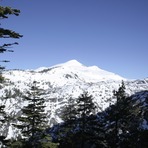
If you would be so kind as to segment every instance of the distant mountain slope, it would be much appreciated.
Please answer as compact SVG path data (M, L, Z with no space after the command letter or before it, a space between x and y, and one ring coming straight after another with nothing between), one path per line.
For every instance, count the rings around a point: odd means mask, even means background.
M95 66L87 67L75 60L72 60L65 63L57 65L50 67L45 67L39 68L35 70L6 70L3 74L7 80L6 84L1 84L0 95L9 98L6 100L0 100L0 103L4 103L7 107L5 109L7 113L12 115L14 119L12 122L17 122L14 120L21 114L20 109L28 103L23 101L22 95L25 95L31 85L33 81L37 81L40 88L44 89L44 95L41 97L44 97L46 101L46 108L47 116L49 120L49 124L52 125L58 123L62 121L60 117L62 110L67 103L69 98L71 97L75 99L76 98L85 91L87 91L92 94L96 103L98 107L98 111L103 110L111 104L115 102L115 100L111 100L113 90L117 90L123 79L125 81L126 89L128 95L131 95L137 92L142 91L148 90L148 79L140 80L128 80L122 77L111 72L106 71L99 68ZM16 129L10 124L5 126L7 130L4 130L5 134L9 133L8 137L12 136L17 135Z

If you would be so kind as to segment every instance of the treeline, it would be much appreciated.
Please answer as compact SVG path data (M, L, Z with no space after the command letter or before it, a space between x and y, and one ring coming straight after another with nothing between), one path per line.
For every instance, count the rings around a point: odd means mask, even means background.
M142 110L142 104L139 99L133 98L126 95L124 83L122 81L122 84L117 91L113 91L113 96L116 100L116 103L112 105L102 112L98 112L97 114L93 114L96 108L95 104L91 101L93 100L92 96L87 93L84 94L79 97L76 104L70 103L65 109L63 113L63 117L64 123L57 125L47 132L52 133L54 141L59 143L60 148L70 147L75 148L148 148L148 142L147 140L148 136L148 129L144 129L143 125L145 120L146 123L147 117L148 109L145 105L145 110ZM147 97L148 100L148 94Z
M113 92L113 99L116 99L116 103L107 108L106 110L101 112L97 112L97 107L93 101L93 97L87 92L85 92L78 97L75 103L73 98L69 99L68 103L63 110L61 117L64 122L53 126L51 129L48 124L48 119L45 112L45 101L42 97L44 90L38 88L37 83L38 82L34 82L28 91L23 97L28 104L22 108L20 116L17 119L16 123L12 125L20 131L17 138L7 140L5 136L1 136L0 140L2 144L2 147L19 148L24 148L28 147L35 148L96 148L148 148L147 136L148 138L148 130L143 128L144 120L146 123L146 115L148 112L147 106L145 104L145 110L142 109L142 105L143 105L139 99L133 98L126 95L124 81L121 85L118 90ZM0 109L1 120L0 121L1 125L8 121L11 117L7 115L4 111L4 104Z

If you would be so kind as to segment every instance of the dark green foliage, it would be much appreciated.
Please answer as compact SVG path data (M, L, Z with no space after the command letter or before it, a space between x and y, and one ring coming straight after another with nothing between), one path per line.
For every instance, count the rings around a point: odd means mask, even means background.
M19 138L16 140L11 140L8 145L8 147L13 148L25 148L26 141L23 139L19 139Z
M103 119L102 118L103 114L102 116L102 113L98 113L97 115L93 115L89 116L89 121L88 119L89 123L87 124L91 125L89 127L88 133L89 135L88 140L90 145L99 148L107 148L107 143L105 137L106 139L105 134L105 127L106 125Z
M0 108L0 122L4 123L5 122L5 118L6 114L4 110L5 106L6 105L1 105Z
M86 92L86 93L83 94L78 98L77 103L77 110L76 108L77 112L77 117L80 118L84 118L84 121L86 117L94 113L95 113L96 107L94 103L93 102L93 97Z
M122 85L119 87L118 91L114 91L114 96L116 99L116 103L106 110L106 114L105 118L107 127L106 138L107 136L108 146L109 144L111 148L121 147L130 147L134 146L134 140L138 140L138 132L139 124L140 124L138 116L140 111L139 104L136 104L136 100L134 100L130 97L128 97L126 96L124 83L122 81ZM134 139L133 138L131 137L134 137Z
M4 110L5 108L5 104L4 106L1 102L2 102L2 97L1 95L0 100L0 131L3 125L6 121L6 114ZM0 134L0 143L2 143L2 145L5 145L6 143L5 137L6 138L1 132ZM4 78L0 72L0 84L4 83Z
M67 146L67 147L71 145L73 142L72 143L73 139L73 129L75 129L77 117L76 116L76 103L75 103L73 98L69 98L68 100L68 104L65 107L62 112L61 118L62 118L64 122L60 127L61 128L57 128L59 129L57 135L58 143L59 141L60 145L59 147Z
M0 129L6 121L7 119L5 111L4 112L5 105L0 105ZM2 135L2 133L0 133L0 143L2 143L2 145L6 145L7 141L6 139L5 141L6 136Z
M17 9L13 9L10 7L4 7L0 6L0 19L7 19L9 15L14 15L18 16L20 12L21 11ZM23 36L21 35L20 34L8 29L0 28L0 38L19 38ZM2 46L0 46L0 52L3 52L2 48L3 49L5 50L5 47L10 46L12 45L10 44L5 44Z
M28 101L28 105L23 108L22 109L22 115L18 118L18 122L19 120L20 124L13 125L21 130L23 136L27 139L31 139L33 145L34 138L35 139L37 134L41 132L47 127L46 122L47 124L46 115L44 112L45 105L44 104L45 101L43 97L42 99L40 96L42 94L42 90L40 89L36 86L36 82L34 82L33 87L32 85L31 89L24 98L25 98L26 101Z
M79 128L79 130L77 134L79 135L79 140L81 144L81 148L83 148L88 141L87 139L89 139L90 141L91 138L89 134L90 130L92 125L88 123L90 122L90 121L88 117L92 114L95 113L96 106L95 105L92 100L93 100L93 97L86 92L87 93L82 94L78 99L77 102L76 117L78 117L78 121L77 128Z
M96 115L92 115L96 113L96 107L92 100L93 100L92 96L90 95L86 92L79 97L76 102L78 103L74 104L76 103L70 103L68 107L67 105L63 113L64 118L63 118L65 121L60 127L57 134L60 145L58 146L61 148L67 147L80 148L89 147L93 146L94 147L98 147L105 148L106 146L104 131L104 127L103 123L99 120L98 119Z
M148 129L144 129L146 130L141 130L139 136L140 134L139 139L139 146L138 144L139 148L147 148L148 146Z
M37 148L57 148L58 147L58 143L56 143L52 142L52 140L51 136L44 131L44 132L37 133L39 134L37 135L36 136L34 140L34 147ZM30 138L27 144L27 147L31 147L32 145L32 139Z
M29 139L25 139L19 138L16 140L11 140L11 143L10 141L8 147L15 148L58 148L58 145L60 144L52 142L52 140L50 135L45 132L47 131L45 131L37 133L35 137L34 138L33 140L31 136Z
M8 18L8 15L13 15L11 14L18 16L20 12L21 11L17 9L13 9L10 7L4 7L0 6L0 16L1 20L3 18Z
M22 37L22 36L15 32L11 30L7 29L0 28L0 38L14 38L18 39L18 38ZM3 44L5 45L1 46L1 50L0 51L3 52L5 51L5 48L3 47L7 47L13 44ZM2 49L3 49L3 50L2 51Z
M63 121L68 122L72 122L76 120L76 110L75 106L76 108L76 103L75 103L73 98L70 98L68 101L68 106L67 104L63 110L62 109L62 113L61 117Z
M6 121L7 117L6 119L6 112L4 111L5 107L5 105L3 105L2 100L3 99L1 95L0 100L0 131L3 125ZM2 143L2 145L5 145L7 142L8 141L4 139L6 138L2 133L1 131L0 136L0 143ZM0 73L0 84L4 83L4 78Z
M2 75L1 73L0 76L0 84L4 82L5 80L5 79Z
M21 11L17 9L13 9L10 7L4 7L0 6L0 20L6 19L9 17L7 16L14 15L18 16L20 12ZM8 38L19 39L19 38L23 36L21 35L20 34L15 32L15 31L8 29L7 29L0 27L0 38ZM19 44L16 42L12 43L7 43L0 45L0 53L9 52L13 52L13 50L9 50L8 48L15 44ZM2 70L5 68L2 66L0 66L0 69ZM10 62L7 60L2 60L4 61L0 61L3 62Z

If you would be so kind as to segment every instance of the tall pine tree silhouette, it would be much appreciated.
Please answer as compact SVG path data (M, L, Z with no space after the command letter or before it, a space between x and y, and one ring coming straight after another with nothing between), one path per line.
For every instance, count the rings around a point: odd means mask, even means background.
M46 128L47 118L46 120L45 108L46 106L44 105L45 101L41 96L43 94L43 90L38 88L37 83L38 82L34 81L32 87L31 85L31 89L27 92L27 94L24 98L28 103L28 105L23 107L22 110L22 115L18 118L19 124L15 124L14 126L21 130L23 136L28 142L30 146L34 147L35 145L35 140L38 134L39 134Z
M76 109L77 105L74 98L70 97L66 99L68 100L67 104L62 111L62 113L61 117L64 122L59 128L58 136L59 138L58 137L58 141L60 144L59 148L60 147L74 147L73 137L74 133L73 135L73 131L75 128L77 119L76 114Z
M89 133L91 129L92 125L90 122L89 117L91 115L94 113L95 113L96 107L93 101L93 97L86 92L84 92L84 93L80 95L77 99L77 100L75 104L71 103L65 108L64 113L63 115L66 123L64 125L64 133L66 136L65 139L61 139L64 140L62 144L60 142L60 147L70 146L77 147L77 146L82 148L86 146L86 144L90 139L91 138ZM65 133L66 130L66 134Z
M106 116L107 130L106 132L108 144L111 148L125 147L129 147L130 145L130 143L132 147L135 144L131 144L132 142L132 138L130 141L130 137L135 136L136 130L138 128L139 124L137 118L137 114L138 116L139 109L138 105L136 105L135 100L132 100L132 98L127 96L126 93L125 88L126 90L124 82L122 80L122 83L118 90L113 92L113 98L117 99L116 100L116 103L106 110ZM133 129L135 130L132 130Z

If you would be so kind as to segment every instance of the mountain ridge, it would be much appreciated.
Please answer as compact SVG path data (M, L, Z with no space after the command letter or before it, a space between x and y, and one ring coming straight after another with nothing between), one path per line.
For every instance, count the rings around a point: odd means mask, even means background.
M121 84L122 80L125 82L126 90L127 94L130 95L137 93L136 92L148 90L148 79L140 80L128 80L113 73L106 71L94 66L87 67L80 63L75 60L71 60L71 61L61 64L56 65L51 67L43 68L39 70L9 70L2 72L6 80L5 84L1 84L0 94L5 98L9 98L6 100L0 100L0 104L6 104L5 110L7 114L13 115L13 121L11 121L10 126L6 125L6 130L9 138L12 136L17 136L18 132L16 130L11 124L17 121L17 117L21 114L21 108L27 104L23 99L22 95L26 94L33 82L36 81L39 88L44 90L44 94L42 96L45 100L46 111L49 125L51 126L56 124L62 122L61 117L61 113L66 104L68 104L69 98L73 98L74 102L82 93L87 92L93 96L93 101L98 105L98 111L105 110L109 105L114 103L116 101L113 99L111 99L113 95L113 90L117 90Z
M54 68L61 67L66 67L70 68L71 67L75 68L79 70L81 70L81 67L83 69L87 68L85 69L89 68L88 69L93 71L97 71L104 74L104 73L113 74L119 77L122 77L118 75L111 72L109 72L100 68L99 67L94 65L92 66L86 66L83 64L74 59L73 60L67 61L67 62L55 65L48 68L46 66L46 69ZM120 78L125 80L127 78L122 78L124 77ZM85 72L87 72L86 70Z

